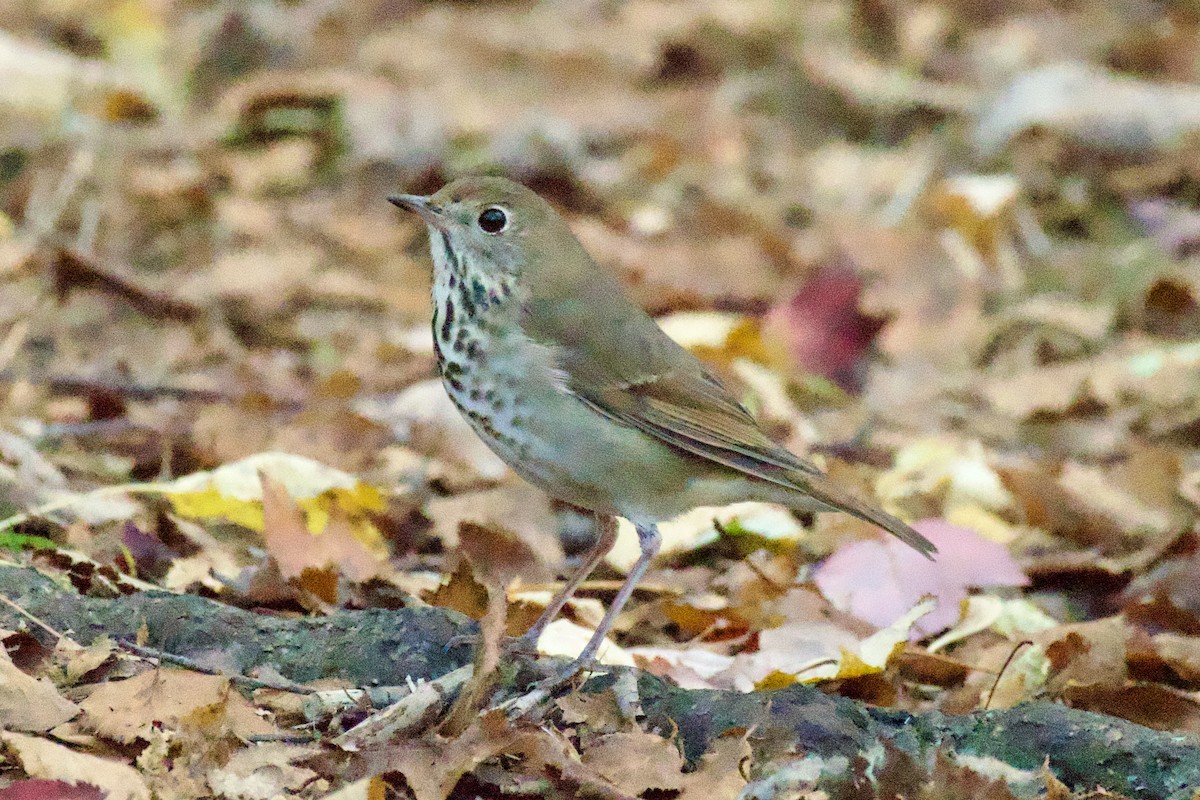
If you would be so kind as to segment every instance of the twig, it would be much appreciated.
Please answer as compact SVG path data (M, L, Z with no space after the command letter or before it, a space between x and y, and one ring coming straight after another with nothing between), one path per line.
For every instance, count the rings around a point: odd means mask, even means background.
M312 694L317 690L287 681L275 681L255 678L227 672L200 664L192 659L158 649L143 646L124 640L118 640L117 643L120 648L142 658L153 659L204 674L220 676L229 679L232 683L252 689L271 689L305 695Z
M170 484L156 483L132 483L128 484L103 487L81 494L72 495L49 502L25 512L19 513L0 520L0 533L36 518L61 510L97 497L120 494L144 494L165 493L174 489Z
M96 153L93 148L75 150L58 184L51 193L43 183L30 193L25 207L24 216L28 223L28 234L35 241L48 234L56 227L67 207L86 177L91 174L94 166Z
M766 574L759 565L755 564L750 558L743 558L742 563L761 580L769 586L778 595L784 595L791 587L787 585L781 584Z
M215 390L166 385L142 384L120 379L87 378L68 376L20 375L10 370L0 370L0 383L14 383L20 381L42 386L55 393L69 394L106 393L136 400L151 401L164 398L185 401L237 404L252 396L256 400L263 399L273 408L286 411L299 410L302 405L299 401L271 396L264 397L257 393L250 395L232 393Z
M0 602L4 603L21 615L28 619L36 625L53 636L61 642L68 642L82 649L82 646L40 619L14 601L4 595L0 594Z
M446 707L457 696L474 672L474 665L466 665L430 681L423 681L415 686L411 693L390 706L368 717L357 725L333 739L333 744L347 751L356 751L375 744L425 730L434 721L440 718Z
M993 684L988 694L988 698L984 706L985 711L989 709L991 703L996 689L1004 673L1020 649L1025 646L1034 644L1032 640L1023 640L1014 647L1006 659Z
M155 320L165 320L187 323L200 319L205 312L202 308L160 292L149 290L138 285L132 280L102 268L90 258L66 248L58 248L50 267L56 291L61 301L76 289L90 289L117 298L142 315Z
M259 734L246 736L245 741L252 743L274 743L297 744L308 744L320 742L321 738L319 732L315 731L309 734L291 734L287 733L269 734Z

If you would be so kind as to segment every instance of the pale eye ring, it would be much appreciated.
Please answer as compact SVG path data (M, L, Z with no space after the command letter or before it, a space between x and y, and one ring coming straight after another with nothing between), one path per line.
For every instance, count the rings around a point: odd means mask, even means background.
M505 209L499 206L490 206L482 211L479 216L477 222L481 230L488 234L495 235L504 231L509 226L509 214Z

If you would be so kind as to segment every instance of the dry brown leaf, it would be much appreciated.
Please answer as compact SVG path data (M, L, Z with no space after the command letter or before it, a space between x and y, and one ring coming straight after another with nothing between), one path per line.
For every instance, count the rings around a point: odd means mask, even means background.
M1093 369L1086 363L1067 363L1040 367L1017 372L997 375L985 381L980 388L985 399L999 412L1017 419L1024 419L1038 412L1062 413L1084 397L1086 381Z
M974 134L976 146L985 154L994 154L1014 137L1035 127L1064 135L1093 148L1141 156L1153 151L1174 149L1200 128L1200 94L1194 85L1160 83L1118 75L1104 68L1085 63L1060 61L1023 72L980 113Z
M684 775L679 800L718 800L740 797L740 793L747 783L745 767L753 758L747 735L739 736L727 735L718 738L712 742L710 751L704 754L694 770Z
M633 796L639 796L650 790L667 791L679 791L683 782L683 759L676 745L670 740L657 735L638 731L634 732L609 734L595 739L582 754L583 764L595 770L615 786Z
M72 784L92 784L106 791L108 800L150 800L152 794L143 779L136 770L125 764L76 751L44 739L12 732L0 732L0 736L15 761L32 777L63 781Z
M555 703L562 712L564 724L573 725L585 724L589 731L602 734L614 733L628 727L631 723L621 709L614 691L610 688L596 693L572 693L556 700Z
M1169 507L1144 501L1133 492L1114 481L1103 468L1068 462L1063 468L1058 485L1065 493L1070 503L1077 511L1099 519L1110 526L1110 536L1156 539L1166 534L1172 525ZM1102 545L1104 550L1121 549L1122 541L1105 541L1098 530L1094 543Z
M355 536L355 532L345 512L337 507L330 507L328 523L319 535L311 533L301 510L283 485L263 472L261 474L264 523L263 533L268 549L285 578L299 577L307 570L335 570L353 581L362 582L386 571L386 565ZM318 596L326 597L329 592L317 592Z
M1184 636L1172 633L1161 633L1153 636L1152 641L1154 649L1163 662L1182 680L1194 686L1200 683L1200 636Z
M447 395L440 380L432 379L415 383L394 396L360 399L354 403L355 412L390 428L397 440L425 455L466 469L475 483L498 481L508 473L508 468L473 431ZM461 484L467 481L460 477L451 483Z
M355 781L331 793L320 798L320 800L387 800L388 787L380 775Z
M101 684L80 706L84 713L81 726L102 736L124 743L147 737L153 728L181 729L187 727L218 733L228 732L240 737L276 733L275 727L260 717L253 708L231 685L228 678L170 669L153 669L126 680Z
M64 647L61 641L56 647L56 655L62 662L63 677L67 685L73 685L89 673L98 668L114 657L116 646L107 636L101 636L92 641L88 646L81 648L74 646Z
M545 579L560 565L564 556L558 536L558 519L544 493L527 484L508 484L481 492L467 493L452 497L433 499L426 504L426 514L434 523L436 533L449 548L458 547L462 522L473 523L478 526L509 532L538 558L533 574L525 576L527 580Z
M440 584L435 592L426 594L424 598L430 605L456 610L476 620L482 619L488 607L488 588L474 577L470 562L466 559L460 559L454 572Z
M28 732L45 732L70 719L79 713L79 707L62 697L49 681L36 679L19 670L4 651L0 650L0 729Z
M1119 717L1161 731L1184 732L1194 734L1200 733L1200 704L1194 696L1159 684L1133 684L1121 686L1089 685L1068 687L1062 694L1062 699L1073 707Z
M249 746L235 752L226 764L208 771L207 781L211 789L218 794L231 800L267 800L296 793L316 777L317 773L305 767L296 766L295 762L311 757L321 752L319 747L312 745L296 745L280 743L263 743Z
M1110 688L1122 686L1127 678L1127 647L1130 633L1128 624L1122 617L1111 617L1106 619L1051 628L1031 637L1044 647L1051 669L1046 688L1056 696L1072 687L1094 687Z
M390 754L389 762L392 769L404 775L410 789L418 800L445 800L461 778L479 764L501 752L511 752L515 743L522 735L505 721L502 712L493 711L476 721L466 730L450 740L437 738L400 742Z
M595 631L564 618L559 618L550 623L537 642L538 653L575 659L585 648ZM633 655L606 637L597 654L597 661L602 664L631 666L635 664Z

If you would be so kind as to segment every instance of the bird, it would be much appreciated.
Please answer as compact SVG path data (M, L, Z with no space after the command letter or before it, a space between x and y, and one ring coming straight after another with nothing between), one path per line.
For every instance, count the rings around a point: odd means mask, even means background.
M662 546L658 524L693 508L750 500L776 503L798 511L840 511L879 526L931 559L937 548L912 527L839 486L813 464L774 442L710 367L666 335L652 318L628 297L616 277L595 262L554 207L534 191L505 177L457 178L432 195L393 194L386 199L395 206L418 215L427 227L434 272L432 330L437 363L445 391L473 429L517 474L562 502L593 512L598 519L598 539L540 618L516 643L535 652L537 639L616 542L617 516L629 520L637 531L640 553L587 645L561 674L564 680L591 666L614 621Z

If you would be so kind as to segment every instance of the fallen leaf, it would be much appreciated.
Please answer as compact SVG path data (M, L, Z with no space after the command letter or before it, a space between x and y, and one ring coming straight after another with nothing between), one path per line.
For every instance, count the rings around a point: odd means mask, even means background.
M576 624L569 620L560 618L549 624L543 632L537 643L538 651L545 655L575 658L580 654L590 639L594 631ZM634 658L622 648L606 638L596 655L599 663L611 665L634 666Z
M329 794L322 796L319 800L387 800L387 795L389 788L381 776L374 776L355 781Z
M556 571L564 557L558 534L559 521L545 493L529 485L523 483L506 485L479 492L469 492L446 498L436 498L426 502L425 513L434 523L434 530L448 548L460 547L460 533L477 535L479 541L461 544L480 557L480 566L485 567L486 552L477 550L486 544L483 530L494 531L491 535L511 539L509 556L525 560L521 576L528 581L544 580ZM522 554L533 555L534 559L525 559Z
M31 779L33 780L18 780L0 789L0 800L106 800L106 792L93 784L87 783L71 783L55 780Z
M81 726L102 736L125 744L147 736L153 728L179 729L188 726L214 732L227 731L241 737L276 733L274 726L259 717L253 706L231 687L230 681L224 677L164 668L148 670L129 679L101 684L80 706L83 712Z
M4 742L12 757L29 776L79 785L92 785L106 792L106 800L151 800L150 790L138 772L128 765L93 755L79 752L44 739L13 732L0 732L0 739Z
M1033 637L1036 645L1044 648L1050 667L1046 688L1052 695L1060 695L1069 688L1089 686L1102 687L1122 687L1128 675L1127 664L1127 652L1130 633L1128 622L1119 616L1104 619L1056 627L1042 632Z
M1006 599L989 595L973 595L963 602L959 621L926 647L927 652L934 653L954 643L986 630L992 630L1011 640L1022 640L1033 634L1055 627L1058 623L1030 601L1023 598Z
M428 456L467 467L479 479L491 482L499 480L507 474L508 468L475 433L452 402L438 378L415 383L395 396L360 399L354 404L355 412L390 427L397 440ZM431 340L427 350L433 350Z
M62 697L49 681L36 679L24 673L15 666L5 651L0 650L0 728L26 732L45 732L74 717L79 713L79 707Z
M1183 636L1171 633L1160 633L1152 637L1153 646L1156 653L1172 671L1178 679L1193 687L1200 685L1200 637L1192 636Z
M318 534L311 533L300 507L281 484L264 472L260 476L262 486L263 538L283 577L296 579L309 570L333 570L356 582L366 581L384 571L381 554L368 548L357 534L348 514L337 506L330 508L324 529ZM336 602L336 590L331 598L326 591L316 593L328 602Z
M1013 498L992 466L982 445L977 441L961 441L945 436L917 440L901 448L895 455L893 467L878 476L874 488L881 501L888 505L903 506L914 498L931 495L939 497L948 513L958 506L979 507L992 511L1002 511L1012 506Z
M1173 149L1200 127L1200 94L1194 85L1159 83L1116 74L1104 68L1080 62L1061 62L1036 67L1018 74L980 113L973 136L977 148L984 154L994 154L1013 138L1034 127L1061 134L1098 150L1145 156L1148 151Z
M300 791L318 775L313 770L295 765L295 762L312 757L321 751L317 746L302 746L279 743L260 743L235 752L226 764L209 771L207 778L210 788L219 795L234 800L272 800L277 797L292 795Z
M378 562L388 557L387 547L369 515L383 511L386 504L381 491L349 474L304 457L284 453L266 452L224 465L210 472L198 472L178 478L169 484L166 495L180 516L196 519L222 518L259 532L265 529L264 490L262 476L268 476L303 510L304 526L313 537L319 537L328 531L331 539L347 533ZM367 566L364 558L358 558L359 572L375 570L374 564ZM296 567L296 559L281 551L291 568ZM297 545L293 539L286 539L283 550ZM306 549L321 546L311 539L305 542ZM327 544L334 553L347 547Z
M721 507L699 507L659 524L658 529L663 541L658 556L664 558L672 554L691 551L715 542L722 536L717 526L734 535L744 535L783 548L801 539L804 535L804 526L785 509L775 505L753 502L743 502ZM630 569L640 553L636 529L626 519L619 519L617 542L606 558L606 562L625 573Z
M679 800L720 800L742 796L741 792L746 785L745 768L747 764L754 763L748 733L742 736L730 735L720 736L711 742L710 750L703 755L694 769L684 775Z
M938 548L935 562L931 562L903 543L891 538L853 542L840 548L818 568L813 580L824 595L838 608L878 626L887 625L925 596L936 598L937 608L915 626L923 634L937 633L958 620L960 603L966 599L969 587L1022 586L1029 582L1005 547L984 539L973 531L938 520L925 520L914 524L916 529L931 540Z
M847 390L856 390L861 380L860 365L876 336L885 324L882 319L869 316L860 311L859 298L863 283L849 265L843 264L820 269L785 303L771 310L764 323L764 335L777 335L785 342L795 364L807 371L828 378Z
M432 606L452 609L477 620L482 619L488 607L488 590L486 585L477 580L473 572L471 562L467 559L460 559L457 568L439 584L436 590L425 594L424 599Z
M583 764L593 769L619 789L633 796L641 796L648 791L669 792L677 791L682 787L683 777L682 773L683 759L676 746L671 740L658 735L639 732L615 733L597 737L581 754Z

